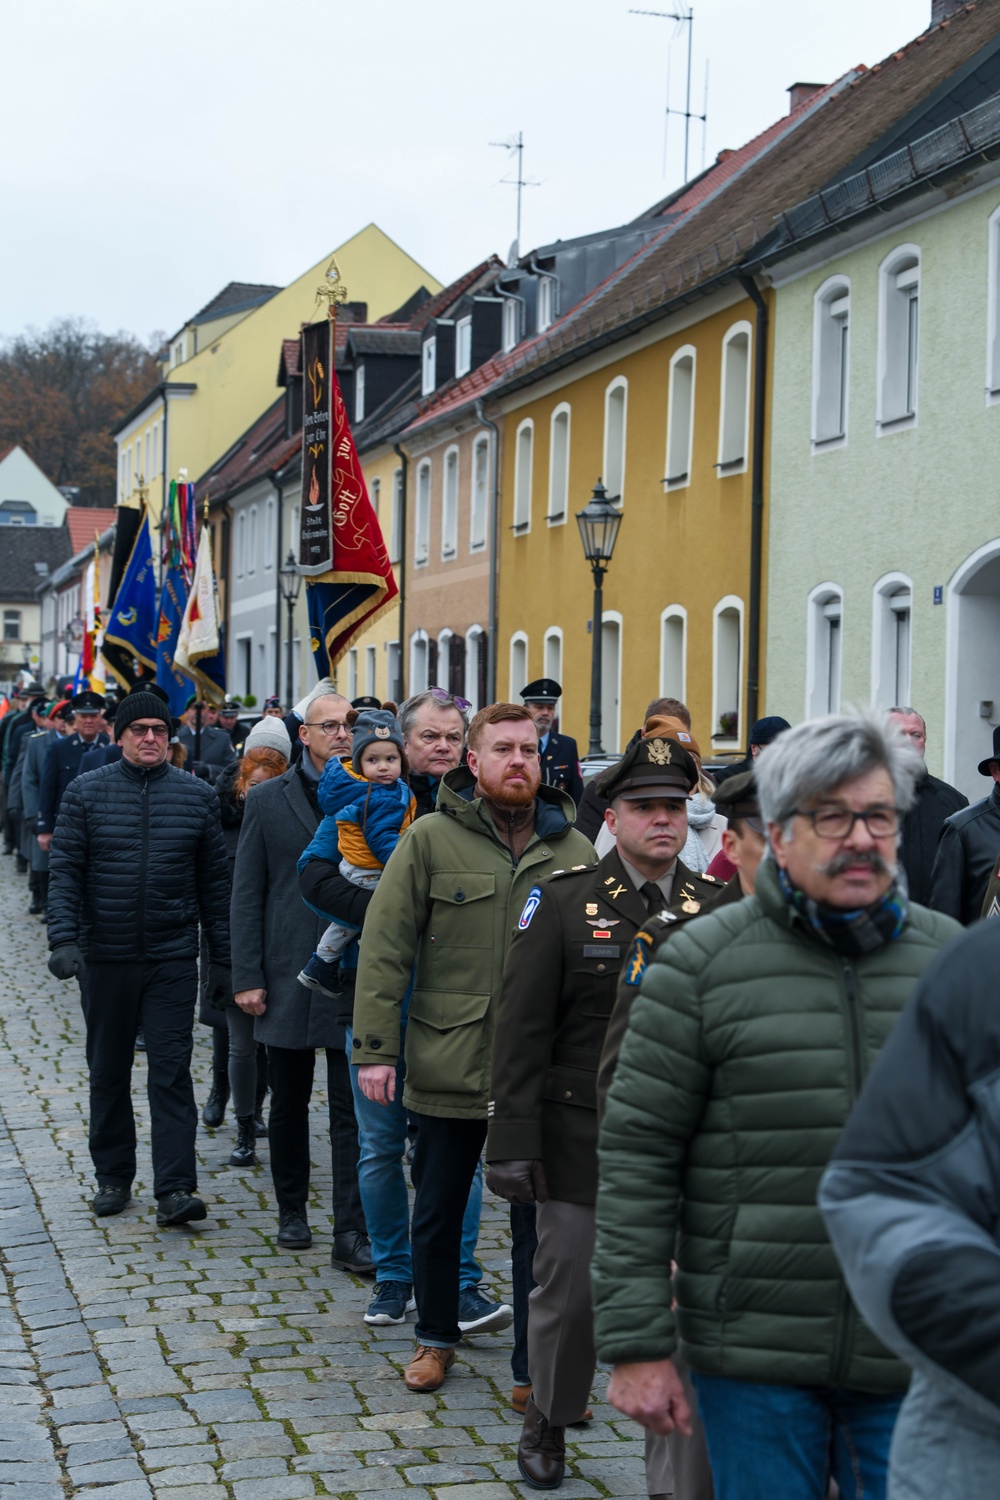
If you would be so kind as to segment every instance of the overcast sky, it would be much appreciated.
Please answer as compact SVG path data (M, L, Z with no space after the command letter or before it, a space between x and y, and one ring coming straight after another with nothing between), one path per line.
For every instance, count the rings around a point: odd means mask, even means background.
M669 20L630 14L630 0L324 0L0 0L0 193L0 336L65 315L84 315L107 331L172 332L231 279L285 284L372 220L444 283L494 251L505 258L515 234L514 162L489 143L525 133L524 175L540 184L524 189L522 249L627 221L683 180L683 120L671 120L664 176L664 109L670 51L672 106L683 108L686 31ZM787 87L797 80L827 82L858 63L874 64L928 26L931 0L694 0L693 109L702 110L706 59L710 66L706 160L747 140L787 110ZM691 174L702 165L702 126L692 124ZM671 11L674 0L644 0L646 10Z

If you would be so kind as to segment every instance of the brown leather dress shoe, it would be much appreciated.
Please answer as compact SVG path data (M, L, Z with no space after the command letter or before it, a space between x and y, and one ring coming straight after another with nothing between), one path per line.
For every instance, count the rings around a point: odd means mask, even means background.
M530 1487L545 1490L555 1489L561 1485L565 1470L565 1443L564 1428L551 1426L529 1395L517 1453L517 1464L521 1476Z
M529 1384L513 1385L511 1397L511 1408L516 1414L524 1416L526 1410L527 1402L531 1395L533 1385ZM568 1424L573 1427L578 1427L586 1424L593 1420L593 1412L588 1406L576 1421Z
M405 1383L409 1389L421 1392L431 1392L438 1389L444 1382L445 1377L455 1360L455 1352L453 1348L445 1349L420 1345L418 1342L404 1376Z

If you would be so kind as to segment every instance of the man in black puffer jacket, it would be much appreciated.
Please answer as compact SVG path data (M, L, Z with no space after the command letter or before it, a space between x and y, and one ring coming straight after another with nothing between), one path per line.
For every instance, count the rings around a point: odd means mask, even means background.
M197 1117L190 1071L200 923L206 932L211 960L210 990L231 993L228 866L216 793L209 785L166 764L171 723L168 705L152 693L130 693L119 707L113 728L123 759L76 778L66 790L55 827L50 856L49 969L58 979L80 978L90 1073L90 1148L99 1188L92 1205L99 1216L118 1213L128 1204L136 1167L136 1137L130 1090L135 1037L140 1024L145 1032L157 1224L178 1224L206 1217L205 1205L194 1193L197 1185L195 1147Z

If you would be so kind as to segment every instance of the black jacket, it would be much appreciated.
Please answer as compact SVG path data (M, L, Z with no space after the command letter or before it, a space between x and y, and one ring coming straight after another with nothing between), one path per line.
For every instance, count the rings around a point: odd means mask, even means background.
M906 872L910 897L922 905L930 904L932 869L943 824L948 817L968 806L968 799L949 784L925 772L916 790L916 800L903 820L900 851L901 862Z
M79 763L78 774L82 775L103 765L112 763L122 758L122 750L120 745L101 743L85 751Z
M88 959L108 963L163 962L199 956L199 921L205 929L212 961L230 964L228 860L220 828L219 803L213 788L165 764L148 771L123 759L75 779L65 792L51 847L48 934L50 948L79 943Z
M577 742L571 737L550 731L546 745L540 756L540 760L543 783L568 793L579 807L584 789L580 769Z
M1000 785L995 784L989 796L948 817L943 826L931 874L931 885L928 905L968 925L980 919L986 889L1000 850Z

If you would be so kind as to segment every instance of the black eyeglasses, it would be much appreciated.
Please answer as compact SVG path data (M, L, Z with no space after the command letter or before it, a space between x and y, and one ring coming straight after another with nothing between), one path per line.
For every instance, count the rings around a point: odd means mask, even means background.
M468 711L472 706L471 702L463 697L452 694L438 687L428 689L429 694L438 702L456 707L461 711Z
M894 835L898 832L901 811L894 807L879 805L855 812L845 808L826 807L810 810L793 809L793 814L810 820L817 835L823 839L837 840L850 837L857 821L863 821L872 838L882 838Z
M331 736L347 728L346 721L331 721L305 721L305 727L310 728L315 727L319 729L327 736Z
M151 735L158 739L167 737L169 732L168 726L164 724L143 724L133 723L127 726L136 739L142 740Z

